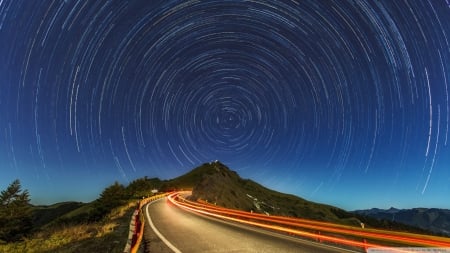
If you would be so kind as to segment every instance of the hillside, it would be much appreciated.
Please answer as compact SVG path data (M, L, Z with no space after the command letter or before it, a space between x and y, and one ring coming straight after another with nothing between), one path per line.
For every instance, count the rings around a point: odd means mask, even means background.
M249 179L242 179L236 172L217 161L212 163L206 163L181 176L168 180L161 180L157 178L142 178L134 180L125 189L127 198L138 199L150 195L152 190L167 191L187 189L192 191L191 199L203 201L229 208L273 215L295 217L337 223L359 227L363 222L367 228L377 228L420 233L429 233L424 229L442 234L443 230L436 230L437 224L449 225L448 217L444 218L441 212L435 212L434 217L430 212L427 217L418 218L416 214L414 220L420 220L421 223L408 223L401 219L392 219L392 212L388 218L373 215L374 211L380 215L379 209L372 209L368 211L348 212L335 206L312 202L294 195L282 193L269 189ZM47 206L34 206L34 220L35 228L42 228L59 224L78 224L92 221L92 217L100 202L96 201L89 203L65 202ZM432 226L427 225L430 221L434 222ZM111 196L117 196L117 192Z
M44 224L39 230L28 236L25 240L9 243L2 243L0 240L0 252L58 252L62 253L85 252L100 252L117 253L122 252L127 241L128 237L130 218L135 208L135 202L134 200L112 209L105 218L100 222L93 222L71 223L60 225L54 223L60 218L66 216L70 217L82 214L91 209L90 204L86 204L69 212L61 211L65 209L68 210L78 205L77 202L65 202L56 204L49 206L43 206L33 207L41 214L45 214L41 220ZM61 212L65 214L60 216Z
M161 181L160 186L160 191L167 191L185 189L193 189L193 187L199 184L203 178L205 176L213 174L215 172L211 168L208 163L206 163L192 170L185 174L175 178L169 180L165 180Z
M39 228L49 224L53 222L57 219L82 207L86 205L86 204L79 202L62 202L51 205L47 206L33 206L33 223L35 227Z
M345 211L335 207L327 205L311 202L293 195L281 193L271 190L251 180L240 178L238 174L219 162L205 164L187 174L193 175L197 175L198 184L194 186L191 198L196 200L201 199L224 207L269 214L305 218L324 221L337 222L360 226L360 220L351 217L345 218L339 218L336 214Z
M190 198L195 201L203 201L225 207L235 209L275 215L294 217L330 222L359 227L363 222L366 228L373 228L412 232L426 234L432 233L420 228L407 225L393 221L378 220L369 216L349 212L334 206L312 202L294 195L282 193L269 189L249 179L243 179L236 173L220 162L216 161L211 163L206 163L194 169L186 174L171 180L166 181L165 184L170 185L173 189L188 188L192 188L192 194Z

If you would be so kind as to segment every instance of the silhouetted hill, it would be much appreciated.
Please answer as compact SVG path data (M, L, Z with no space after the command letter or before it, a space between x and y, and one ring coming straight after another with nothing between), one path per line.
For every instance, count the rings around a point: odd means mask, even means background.
M417 227L431 231L435 233L450 236L450 210L445 209L429 208L424 208L402 209L391 208L386 210L373 208L374 209L362 210L358 210L353 212L355 213L372 217L379 220L384 220L401 223Z

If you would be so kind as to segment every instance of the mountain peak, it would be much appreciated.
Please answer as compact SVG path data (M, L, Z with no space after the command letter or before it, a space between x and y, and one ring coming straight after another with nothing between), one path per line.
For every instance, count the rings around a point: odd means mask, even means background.
M237 175L236 172L230 170L227 166L220 162L221 161L216 160L216 161L205 163L193 169L185 174L173 179L164 182L164 187L163 185L162 190L178 189L191 189L202 181L204 177L208 175L212 175L218 173L229 174L233 174L233 173Z
M385 210L389 213L396 213L400 211L401 210L393 207L391 207L387 210Z
M231 170L217 159L216 161L205 163L197 167L185 174L176 178L161 182L160 189L164 190L185 189L192 189L192 193L189 198L194 201L202 201L228 208L267 214L268 215L288 216L335 223L360 227L362 221L368 228L396 228L403 231L412 231L424 233L424 230L391 221L393 216L397 217L397 214L403 211L392 207L387 210L375 209L355 211L351 213L336 207L324 204L315 203L293 195L278 192L267 188L249 179L242 179L236 172ZM380 221L375 218L367 217L380 212L389 213L389 220Z
M187 174L204 172L202 175L197 177L200 181L193 187L192 194L190 198L195 201L202 201L228 208L237 209L245 211L249 211L271 215L277 215L306 218L324 221L337 222L359 226L360 221L344 210L334 207L308 201L299 197L274 191L263 186L249 179L242 179L237 173L218 161L215 161L210 163L204 164Z

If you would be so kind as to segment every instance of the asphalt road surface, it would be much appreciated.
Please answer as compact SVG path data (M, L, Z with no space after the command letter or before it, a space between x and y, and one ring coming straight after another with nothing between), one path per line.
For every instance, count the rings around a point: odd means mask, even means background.
M144 241L145 252L158 253L181 252L185 253L198 252L256 252L260 253L265 252L275 253L288 252L300 252L304 253L315 252L355 252L297 238L257 228L224 221L213 218L207 217L183 210L169 202L166 198L164 198L149 204L143 208L146 219L143 243Z

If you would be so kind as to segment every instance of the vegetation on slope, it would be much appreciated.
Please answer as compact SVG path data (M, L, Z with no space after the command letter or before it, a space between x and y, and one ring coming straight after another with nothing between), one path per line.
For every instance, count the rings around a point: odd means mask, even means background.
M29 204L28 192L20 190L20 184L18 180L14 181L9 188L2 192L2 196L0 208L0 231L3 236L0 240L0 252L122 252L127 241L130 218L136 206L137 201L144 192L149 195L154 186L151 180L144 178L133 181L126 187L116 182L112 185L104 189L99 198L91 203L65 202L47 206L33 206ZM16 196L17 200L10 196ZM31 222L21 222L27 220Z
M386 220L377 220L370 217L349 212L333 206L312 202L299 197L274 191L263 186L251 180L240 178L238 174L219 162L206 163L185 175L189 176L189 180L196 183L193 188L191 200L201 200L224 207L246 211L250 211L274 215L294 217L335 223L360 227L362 222L368 228L374 228L428 234L431 232L419 228L399 223Z
M32 235L17 242L5 244L0 244L0 252L58 252L62 253L83 252L122 252L127 240L130 217L134 210L135 206L135 200L131 202L115 208L100 222L80 223L52 225L40 230Z
M186 189L192 189L192 199L205 201L225 207L242 210L269 214L303 218L357 226L364 223L367 228L379 228L420 233L427 233L423 230L387 220L379 220L355 213L351 213L336 207L312 202L296 196L273 191L251 180L240 178L238 174L219 162L204 164L181 176L170 180L161 180L157 178L141 178L135 180L125 187L117 182L104 189L97 200L90 203L69 202L59 203L49 206L30 206L28 191L21 189L19 180L14 181L9 188L1 193L0 219L1 235L9 236L0 238L0 252L122 252L127 239L129 221L138 199L151 195L154 190L164 191ZM10 212L12 206L16 212Z
M336 222L360 226L360 221L352 217L341 218L337 216L335 210L341 212L345 211L332 206L311 202L293 195L277 192L269 189L251 180L240 178L238 174L219 162L205 164L194 170L193 175L202 174L201 178L197 177L199 183L194 186L191 198L195 200L202 200L225 207L242 210L283 216L298 217L322 221ZM197 173L199 170L207 173Z
M80 208L89 205L81 202L62 202L58 203L48 206L33 206L33 225L38 228L44 227L49 225L55 222L55 217L61 217L75 210L81 210L84 208Z

